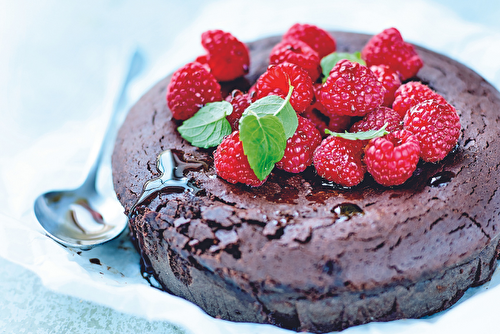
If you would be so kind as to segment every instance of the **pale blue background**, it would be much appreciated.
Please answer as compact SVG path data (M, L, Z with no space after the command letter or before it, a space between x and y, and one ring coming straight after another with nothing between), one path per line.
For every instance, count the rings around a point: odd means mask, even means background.
M377 1L381 9L367 16L363 5L376 2L352 1L348 12L322 12L321 5L329 1L311 1L310 7L318 7L314 13L303 9L304 3L289 1L257 1L258 10L251 8L247 12L261 14L250 19L238 1L168 1L152 0L140 1L124 0L54 1L0 0L0 163L4 171L0 184L0 213L16 219L25 215L25 207L15 199L32 191L31 187L41 176L22 162L29 157L19 155L20 148L34 147L33 152L44 149L43 155L48 161L41 159L31 163L50 170L49 160L70 161L64 168L48 176L55 188L73 175L83 175L89 156L98 143L109 114L100 108L111 93L110 83L126 62L131 50L140 48L146 59L145 73L132 86L128 101L129 105L157 80L201 52L198 39L179 40L179 36L199 36L199 32L210 29L232 27L236 36L247 41L269 34L282 33L292 22L317 19L326 28L375 33L402 20L400 16L407 16L408 23L402 34L408 39L464 62L500 88L499 58L481 54L469 54L469 50L449 49L433 37L458 33L466 27L479 32L466 37L481 39L484 34L500 34L500 3L494 0L458 1L448 0L430 1ZM47 290L37 275L8 259L0 257L0 333L181 333L185 331L162 321L152 321L122 313L111 308ZM448 26L448 31L433 31L435 36L428 34L429 28L419 32L419 27L440 26L436 21L450 18L461 26ZM426 8L436 6L438 15L404 10L421 4ZM67 142L54 141L49 135L68 131ZM16 187L15 178L19 181L25 187ZM360 17L364 19L357 25L355 21ZM68 145L73 145L74 150L67 150Z

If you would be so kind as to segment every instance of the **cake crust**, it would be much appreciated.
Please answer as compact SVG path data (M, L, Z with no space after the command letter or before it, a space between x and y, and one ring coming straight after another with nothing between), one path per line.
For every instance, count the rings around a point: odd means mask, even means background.
M180 137L165 101L166 89L170 76L158 83L132 108L118 135L112 161L115 190L130 219L130 228L143 257L151 263L155 276L167 291L192 301L213 316L235 321L270 323L290 329L322 332L341 329L366 322L419 317L445 309L457 301L467 288L488 281L496 266L500 207L499 182L500 93L470 69L442 55L416 47L425 64L416 78L431 87L456 107L461 119L462 132L456 149L439 164L420 163L414 175L402 186L387 188L378 185L368 176L357 188L345 189L326 183L310 168L303 174L291 174L275 169L265 184L258 188L231 184L216 176L210 151L193 147ZM203 162L204 168L187 169L185 175L197 191L165 191L155 194L130 213L131 208L140 196L145 182L159 176L156 166L156 156L169 148L181 162ZM252 84L266 68L269 52L281 37L271 37L248 44L251 55L250 73L239 84ZM371 36L344 32L332 32L340 52L360 51Z

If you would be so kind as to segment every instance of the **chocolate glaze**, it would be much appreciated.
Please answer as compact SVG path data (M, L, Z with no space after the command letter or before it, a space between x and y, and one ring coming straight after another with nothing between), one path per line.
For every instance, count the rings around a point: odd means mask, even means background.
M457 108L462 124L462 132L457 148L439 164L420 163L414 175L403 185L391 188L379 187L368 174L359 186L347 189L326 183L310 167L306 173L297 175L275 170L264 185L258 188L230 184L216 176L210 150L192 147L180 137L164 100L169 76L157 84L133 107L119 133L113 157L113 173L115 190L127 214L140 196L144 183L161 175L155 168L156 157L164 150L176 149L185 161L203 161L207 169L191 170L185 175L200 190L196 195L192 192L157 192L131 216L130 226L142 255L152 266L154 274L165 290L194 302L211 315L230 320L273 324L292 329L318 332L336 330L367 322L424 316L449 307L470 287L488 281L495 268L498 254L500 195L497 191L500 181L499 170L500 94L482 78L466 67L442 55L416 47L425 64L414 79L427 83ZM248 44L252 61L247 81L252 84L265 70L270 49L281 38L272 37ZM338 52L360 51L370 36L343 32L331 32L337 41Z

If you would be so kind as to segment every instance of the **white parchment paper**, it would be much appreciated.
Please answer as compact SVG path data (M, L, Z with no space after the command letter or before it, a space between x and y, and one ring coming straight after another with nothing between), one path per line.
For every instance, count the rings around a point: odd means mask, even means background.
M145 72L129 87L128 107L158 80L201 53L200 34L207 29L225 29L244 41L282 33L295 22L314 23L324 28L369 33L377 33L393 25L400 30L406 40L447 55L471 67L496 87L500 87L500 31L482 25L477 17L461 16L438 2L385 0L381 1L317 1L313 2L256 0L251 2L231 1L191 1L175 2L151 0L139 3L132 1L89 1L83 4L65 3L53 0L40 4L29 3L31 9L26 11L25 0L17 2L0 1L0 42L5 48L0 59L0 146L0 256L34 271L47 287L55 291L102 304L127 313L153 320L166 320L195 333L284 333L288 331L267 325L243 324L213 319L191 303L153 288L142 278L139 268L139 257L125 235L106 245L83 253L63 248L45 236L33 213L33 202L38 195L47 190L73 188L80 184L96 152L131 53L138 47L146 58ZM348 329L344 333L437 333L496 332L495 321L500 304L500 275L497 271L490 282L478 288L468 290L465 296L450 310L422 319L369 324ZM109 167L103 170L100 179L100 188L112 193ZM498 3L485 1L484 13L498 11ZM89 263L91 258L99 259L100 265Z

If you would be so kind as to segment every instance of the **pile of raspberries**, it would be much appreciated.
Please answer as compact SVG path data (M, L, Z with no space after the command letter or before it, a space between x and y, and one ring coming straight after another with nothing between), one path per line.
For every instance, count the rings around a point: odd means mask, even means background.
M291 83L293 87L290 103L298 115L298 127L294 135L288 139L284 157L276 164L276 168L292 173L300 173L312 164L321 177L345 187L351 187L361 183L367 171L380 184L386 186L400 185L412 176L420 159L426 162L439 162L456 146L461 130L460 120L455 108L440 95L419 81L410 81L424 64L412 45L405 42L397 29L389 28L372 37L361 51L361 58L367 65L345 59L338 62L332 69L327 78L323 78L320 63L322 58L336 51L336 41L328 32L316 26L307 24L294 24L270 53L268 69L247 92L235 91L224 99L233 105L233 112L227 118L233 130L214 151L214 163L218 176L232 183L242 183L254 187L262 185L266 180L258 180L248 162L238 132L239 119L246 108L258 99L272 94L286 98ZM167 102L175 120L188 120L205 104L224 100L219 82L232 81L248 73L250 62L248 48L230 33L219 30L211 30L202 34L202 44L207 53L174 72L167 90ZM325 128L336 133L348 132L353 133L384 128L389 133L370 140L346 139L341 136L326 135Z

